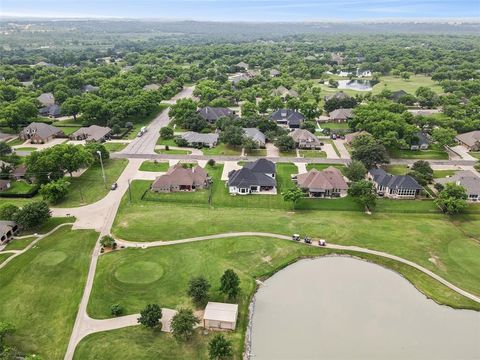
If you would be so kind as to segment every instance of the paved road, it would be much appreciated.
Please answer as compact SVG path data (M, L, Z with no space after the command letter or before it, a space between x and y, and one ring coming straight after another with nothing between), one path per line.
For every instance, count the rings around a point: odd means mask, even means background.
M356 252L374 255L394 260L410 266L422 272L446 286L452 290L480 304L480 297L479 297L459 288L431 271L409 260L390 254L383 252L355 246L349 246L332 244L328 244L326 248L331 249ZM163 246L167 246L192 242L224 238L247 236L258 236L274 238L292 241L291 237L279 234L258 232L233 232L190 238L178 240L166 241L142 242L133 242L122 240L118 240L119 245L126 247L145 248ZM309 246L319 246L312 244ZM307 245L309 244L301 243Z

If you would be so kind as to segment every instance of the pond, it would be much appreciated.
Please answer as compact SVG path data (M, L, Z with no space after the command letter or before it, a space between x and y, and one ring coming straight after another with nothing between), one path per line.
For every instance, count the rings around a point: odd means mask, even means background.
M359 91L371 91L372 89L372 85L370 80L338 80L338 89L349 89Z
M469 310L456 310L440 305L428 299L397 273L371 263L347 257L328 257L300 261L275 274L260 287L255 297L254 313L252 318L251 351L251 360L272 359L418 359L480 359L480 313Z

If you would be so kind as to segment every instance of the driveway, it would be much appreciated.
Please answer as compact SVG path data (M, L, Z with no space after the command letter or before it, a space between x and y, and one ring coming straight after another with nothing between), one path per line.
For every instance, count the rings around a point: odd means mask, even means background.
M451 151L449 152L452 160L456 158L460 158L464 160L477 160L477 159L469 154L467 148L461 145L458 145L450 148ZM453 152L454 154L451 153Z
M228 179L228 173L234 170L237 170L241 168L236 161L225 161L221 178L222 181L227 181Z
M328 143L325 143L322 148L322 150L326 152L326 155L327 159L339 159L339 157L336 152L332 144Z
M20 145L16 145L11 148L15 149L22 148L22 147L35 148L36 150L40 150L52 147L65 142L69 139L65 138L55 138L51 140L44 144L33 144L28 140L24 142L24 143Z
M345 145L345 140L341 139L335 139L333 141L338 150L340 154L340 158L345 159L351 159L350 154L346 148Z
M268 157L279 157L279 149L272 143L266 143L267 158Z

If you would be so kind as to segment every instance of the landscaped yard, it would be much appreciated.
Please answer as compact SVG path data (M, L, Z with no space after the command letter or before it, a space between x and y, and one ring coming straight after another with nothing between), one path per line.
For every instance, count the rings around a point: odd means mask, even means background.
M139 170L143 171L158 172L166 172L169 168L169 163L167 162L144 161L141 165L139 169Z
M2 190L2 194L15 194L22 195L31 193L36 187L37 186L33 184L29 184L23 181L11 181L11 187L7 189L3 191Z
M22 250L27 246L34 240L37 238L33 236L32 236L21 239L15 239L10 242L4 249L4 251L11 250Z
M343 123L333 122L328 122L324 123L320 123L321 128L323 129L328 128L334 130L340 129L343 130L349 130L349 127L348 123L344 122Z
M13 149L17 152L30 152L35 151L38 149L34 147L20 147L18 148Z
M245 150L245 155L248 156L259 156L263 157L267 156L267 150L265 149L254 149L252 150Z
M191 150L175 149L171 149L167 150L163 149L155 149L155 152L158 154L162 154L181 155L187 155L191 153Z
M428 150L418 150L418 151L398 149L390 149L388 150L390 157L394 158L407 159L422 159L426 160L430 159L435 160L448 160L449 158L448 153L434 144L432 144Z
M410 168L408 166L404 165L386 165L384 167L387 172L393 175L404 175L410 172ZM434 178L443 178L445 177L454 175L457 171L458 170L434 170L433 175Z
M16 138L7 142L9 146L13 146L22 145L25 141L26 140L22 140L18 138Z
M104 162L104 167L106 179L106 187L103 181L101 166L99 165L93 165L79 177L68 178L68 180L71 184L70 191L64 200L60 203L54 205L57 207L75 207L96 202L101 199L110 191L110 187L119 177L129 161L125 159L110 159Z
M110 142L105 142L107 143L103 143L104 147L110 152L117 152L123 150L128 144L128 143Z
M58 128L65 133L66 136L70 135L79 129L80 129L80 126L62 126Z
M312 170L310 169L314 168L318 170L323 170L331 166L342 170L343 169L346 167L342 164L323 164L325 163L318 164L314 163L310 163L306 165L307 169L308 170Z
M67 226L58 230L50 236L41 240L36 246L14 259L4 268L0 270L0 312L2 320L10 323L17 329L8 342L27 353L37 353L44 359L54 360L63 359L75 318L85 283L91 253L95 242L98 236L96 232L83 230L73 231Z
M299 150L300 156L307 158L326 158L326 153L325 151L315 150Z
M14 254L10 253L0 253L0 264L1 264L7 259Z
M158 138L156 145L164 145L172 147L174 147L179 146L175 143L174 139L166 139Z
M233 155L231 156L240 155L241 153L241 148L234 148L222 143L221 143L216 146L217 147L211 148L203 148L202 150L204 155L208 156L209 155Z
M470 155L478 159L480 159L480 152L469 152Z
M380 93L383 89L387 89L392 91L403 90L410 94L414 95L416 90L420 87L424 86L429 88L433 90L439 94L443 93L443 89L439 84L435 82L429 77L422 75L413 75L407 80L402 79L401 77L389 76L382 76L379 83L374 86L372 93L376 94Z

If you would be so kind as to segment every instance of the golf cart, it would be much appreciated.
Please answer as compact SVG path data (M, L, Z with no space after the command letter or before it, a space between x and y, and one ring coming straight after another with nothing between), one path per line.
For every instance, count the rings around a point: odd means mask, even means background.
M312 243L311 239L307 236L304 237L304 242L307 244L311 244Z
M292 240L296 241L300 241L300 235L298 234L293 234L292 236Z
M321 238L318 242L318 246L326 246L326 241L322 239Z

